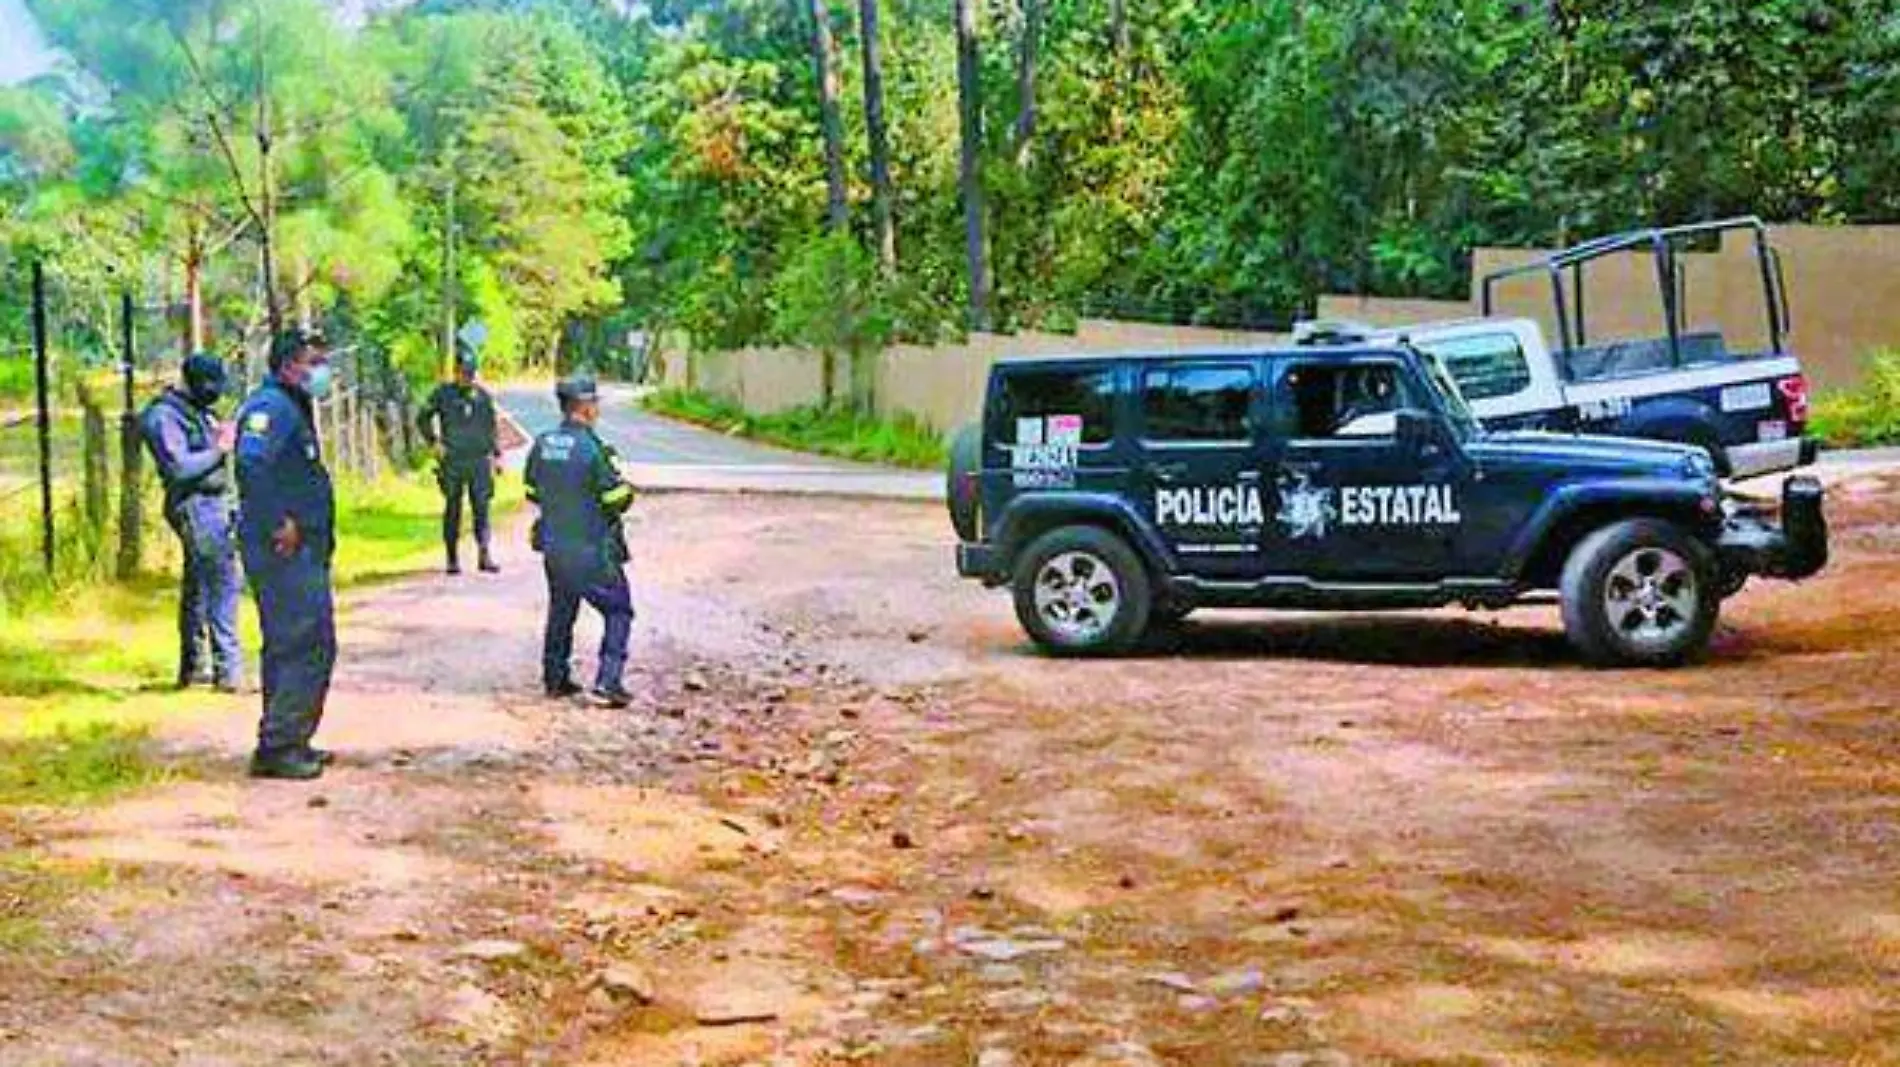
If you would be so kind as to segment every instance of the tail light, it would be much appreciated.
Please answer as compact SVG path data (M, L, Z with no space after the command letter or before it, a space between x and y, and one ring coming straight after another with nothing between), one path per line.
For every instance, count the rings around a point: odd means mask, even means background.
M1777 381L1776 386L1786 405L1789 421L1795 423L1805 423L1809 415L1809 387L1805 376L1797 375Z

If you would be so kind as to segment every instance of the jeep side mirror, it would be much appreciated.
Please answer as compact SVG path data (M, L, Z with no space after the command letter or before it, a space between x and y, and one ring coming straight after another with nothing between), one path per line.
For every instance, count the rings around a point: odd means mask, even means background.
M1443 447L1443 436L1439 419L1433 414L1423 410L1408 408L1395 412L1396 435L1400 444L1409 451L1421 454L1435 451Z

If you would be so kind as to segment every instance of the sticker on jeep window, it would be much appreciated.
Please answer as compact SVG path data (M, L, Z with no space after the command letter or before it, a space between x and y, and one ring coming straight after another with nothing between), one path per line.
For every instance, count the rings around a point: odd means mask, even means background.
M1073 487L1084 423L1079 415L1055 415L1044 418L1018 418L1016 428L1016 443L1004 447L1010 451L1013 483L1018 488L1060 489Z
M1323 538L1335 527L1420 526L1455 525L1463 521L1452 484L1320 487L1313 485L1310 471L1284 469L1278 479L1281 506L1275 516L1288 539Z

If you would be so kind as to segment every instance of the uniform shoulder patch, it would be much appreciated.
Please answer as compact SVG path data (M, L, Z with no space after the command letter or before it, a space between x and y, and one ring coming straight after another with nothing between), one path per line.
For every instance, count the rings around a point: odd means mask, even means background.
M244 421L244 429L250 433L264 433L269 429L271 421L268 411L257 410L250 413Z

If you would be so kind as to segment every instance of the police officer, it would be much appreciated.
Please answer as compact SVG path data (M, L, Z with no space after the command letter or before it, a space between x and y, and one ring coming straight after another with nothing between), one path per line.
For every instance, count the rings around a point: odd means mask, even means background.
M277 336L270 350L270 376L243 404L237 417L236 470L241 502L239 528L242 557L257 603L263 637L261 662L263 711L251 773L254 777L308 780L319 776L330 755L309 745L323 714L337 652L331 578L334 547L334 494L315 430L312 403L328 394L332 373L327 353L317 337L294 329Z
M438 462L438 481L446 499L442 525L449 575L460 574L459 547L463 496L470 501L480 571L493 574L499 570L491 554L489 514L494 485L494 474L500 458L495 403L487 390L475 383L479 357L466 345L458 347L455 381L442 384L432 393L418 415L418 427L424 440L435 450Z
M140 425L165 491L164 515L182 544L183 568L179 613L181 647L178 683L180 688L208 681L224 692L235 692L241 683L242 657L237 630L239 584L231 502L228 454L233 444L229 430L218 423L213 412L227 385L225 367L219 359L199 352L185 360L179 385L169 387L140 413Z
M526 464L528 498L541 512L533 528L533 547L542 554L550 597L543 652L543 683L550 697L570 697L581 691L570 675L574 626L583 600L603 616L605 627L592 697L606 706L620 708L631 702L622 682L634 612L624 567L629 558L621 520L633 501L633 491L614 468L611 451L593 432L600 412L594 380L584 375L562 380L555 389L564 417L560 427L537 437Z

